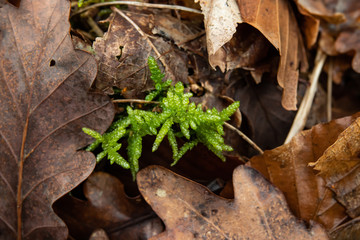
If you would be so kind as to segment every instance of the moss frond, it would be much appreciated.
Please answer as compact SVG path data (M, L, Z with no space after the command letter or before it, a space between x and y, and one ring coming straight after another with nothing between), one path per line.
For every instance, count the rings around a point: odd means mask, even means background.
M102 135L93 130L87 128L83 128L84 132L97 140L86 149L91 152L101 145L103 151L97 155L97 161L101 160L107 156L111 164L115 163L127 169L130 169L134 179L139 169L139 165L138 161L142 152L142 138L147 135L157 135L153 144L152 151L156 151L166 135L173 153L173 162L171 166L175 165L183 155L194 147L200 142L202 143L217 156L225 162L223 151L233 151L232 147L225 144L222 135L224 134L223 125L237 109L239 106L239 102L235 102L220 112L215 108L203 111L201 104L190 103L191 93L184 93L184 85L180 82L176 83L175 86L171 86L171 80L163 81L164 75L160 70L158 65L153 57L149 57L148 62L152 80L154 81L155 89L146 96L146 100L152 100L156 98L160 101L160 112L155 111L138 109L127 106L126 110L127 116L122 117L113 123L108 132ZM128 143L127 153L128 161L123 158L118 152L121 147L120 140L125 139ZM186 141L179 150L176 137L181 137L185 137Z

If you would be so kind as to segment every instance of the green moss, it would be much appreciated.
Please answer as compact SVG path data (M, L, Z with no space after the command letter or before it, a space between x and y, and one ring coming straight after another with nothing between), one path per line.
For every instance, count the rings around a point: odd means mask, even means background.
M214 108L203 111L201 104L190 103L191 93L184 93L184 85L180 82L176 83L175 86L171 86L171 80L163 81L164 75L160 70L154 58L149 57L148 62L152 80L154 81L155 89L146 96L145 100L156 100L160 101L160 112L156 111L137 109L127 106L127 115L114 122L107 133L102 135L90 129L84 128L83 131L97 140L86 149L91 152L101 145L102 151L97 156L97 161L102 160L106 155L111 164L115 163L127 169L130 168L134 179L139 167L138 161L141 155L142 149L142 138L147 135L155 135L156 137L152 147L152 151L156 151L165 137L167 136L173 153L173 161L172 166L178 162L181 157L199 143L202 143L217 156L225 162L223 151L233 151L232 147L225 144L222 135L224 134L223 125L236 110L239 106L239 102L235 102L220 112ZM128 143L127 154L129 160L125 160L118 152L121 146L120 139L126 139ZM179 150L176 137L183 137L187 140Z

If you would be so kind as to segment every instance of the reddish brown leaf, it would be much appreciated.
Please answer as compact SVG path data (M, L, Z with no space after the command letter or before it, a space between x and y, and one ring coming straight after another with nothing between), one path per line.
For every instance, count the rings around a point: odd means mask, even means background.
M69 24L67 20L69 12L70 2L61 0L55 1L23 0L19 9L11 5L5 5L0 10L0 28L1 40L0 55L1 81L0 96L0 178L0 193L2 199L0 203L0 239L65 239L67 235L66 226L54 213L51 207L52 203L81 182L91 173L95 165L95 157L90 153L78 150L90 141L80 129L85 126L103 132L110 125L113 115L113 108L107 97L96 94L87 93L96 75L96 63L92 56L84 52L74 50L69 33Z
M250 160L251 166L260 171L268 179L284 193L290 207L296 216L308 221L314 220L323 224L327 229L331 229L339 225L347 216L343 208L333 197L329 189L327 189L322 178L317 175L307 164L315 161L323 154L327 147L334 143L339 134L357 118L355 116L345 118L332 121L330 123L317 125L310 130L304 131L295 136L290 143L279 147L270 151L266 151L263 155L254 157Z
M328 239L325 232L319 225L315 225L311 230L307 230L304 224L297 220L290 212L286 205L284 197L279 190L275 188L261 176L258 172L251 168L243 166L236 168L233 175L235 194L235 200L228 200L217 196L204 187L180 176L162 167L156 166L151 166L140 171L137 176L139 189L147 202L151 205L155 212L163 219L167 230L151 239Z

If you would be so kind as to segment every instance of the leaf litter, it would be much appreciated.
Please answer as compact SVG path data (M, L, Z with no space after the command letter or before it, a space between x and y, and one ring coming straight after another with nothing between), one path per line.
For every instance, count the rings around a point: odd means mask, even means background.
M52 239L93 239L99 237L106 239L189 238L238 238L249 236L253 239L276 236L280 239L349 239L357 234L359 227L358 184L356 179L358 166L358 124L357 115L316 126L295 136L289 144L282 146L295 114L303 95L297 86L307 86L313 62L313 48L320 48L329 56L323 72L333 72L334 88L334 101L332 109L336 116L346 116L359 111L356 81L358 53L358 9L356 0L347 2L299 0L293 4L286 0L270 1L227 1L227 5L217 0L193 2L171 1L179 6L161 4L157 1L125 5L121 2L88 5L85 15L75 14L86 9L78 9L73 0L71 20L74 45L95 53L96 63L90 54L74 50L69 37L67 17L69 5L61 1L39 5L38 1L22 0L19 8L1 2L1 59L3 87L0 96L2 114L0 118L2 179L3 199L0 203L2 224L0 233L8 239L16 239L17 229L21 229L17 239L48 236ZM230 122L264 149L270 149L263 154L250 158L258 153L231 130L225 132L225 141L236 150L226 155L227 163L221 163L201 145L185 155L185 159L169 171L172 153L166 140L156 153L151 153L151 139L145 138L137 183L132 182L130 174L106 163L99 164L92 175L95 163L92 154L76 151L89 143L89 139L79 131L84 126L103 133L113 120L113 106L103 94L133 100L140 99L152 88L146 63L148 56L154 56L167 76L175 82L182 81L194 95L191 100L202 104L206 110L215 107L220 111L234 101L240 100L240 110ZM15 194L20 185L21 193L32 188L24 200L22 211L16 211L16 203L11 198L11 189ZM16 174L20 168L7 160L17 156L25 161L21 185ZM228 196L235 194L234 200L221 198L197 183L208 186L213 192ZM54 202L86 179L84 183L54 204L55 215L51 207ZM100 31L105 35L95 40L92 47L85 44L93 41ZM45 217L32 209L46 211ZM21 37L25 34L34 40L28 41ZM45 228L45 223L50 222L54 228ZM123 111L120 103L116 107L118 113ZM38 21L23 24L33 17ZM91 85L96 94L87 92ZM319 82L323 85L323 76L319 74ZM307 165L316 161L315 169ZM344 101L352 103L344 108ZM239 166L246 162L251 167ZM28 8L32 4L41 8ZM311 109L316 110L317 100ZM151 205L146 206L142 197ZM268 181L253 169L257 169ZM234 184L231 188L232 171Z

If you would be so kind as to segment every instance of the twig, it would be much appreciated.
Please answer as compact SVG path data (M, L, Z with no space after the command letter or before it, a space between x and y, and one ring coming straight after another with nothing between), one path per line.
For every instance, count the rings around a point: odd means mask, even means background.
M101 37L105 34L103 32L97 24L93 19L92 17L88 16L86 20L89 25L92 29L95 34L99 37Z
M327 120L328 122L331 121L332 117L332 94L333 70L333 58L330 58L329 61L328 77L327 82Z
M247 142L255 149L261 154L263 154L264 153L262 149L255 143L243 133L241 131L230 124L226 122L225 121L225 126L232 130L236 131L236 133L237 133Z
M194 9L182 6L177 5L157 4L145 3L141 2L129 1L114 1L110 2L107 2L94 4L84 8L74 13L72 16L74 16L84 12L92 8L114 5L130 5L143 7L148 8L154 8L167 9L178 10L195 13L198 14L202 14L202 12L196 9Z
M115 99L117 100L112 100L113 103L136 103L151 104L160 104L160 102L156 101L150 101L138 99Z
M306 91L305 95L302 101L291 128L285 141L285 144L290 142L293 137L304 128L307 119L312 105L313 101L317 88L319 77L327 56L324 52L319 48L317 52L316 58L315 61L315 66L312 73L310 77L310 86Z

